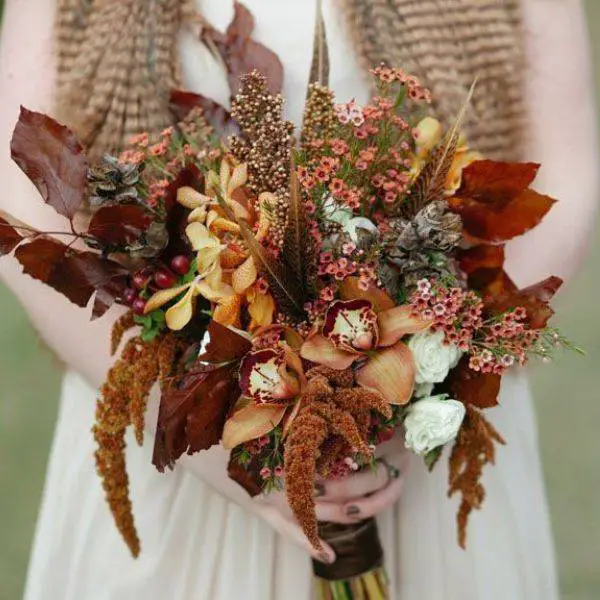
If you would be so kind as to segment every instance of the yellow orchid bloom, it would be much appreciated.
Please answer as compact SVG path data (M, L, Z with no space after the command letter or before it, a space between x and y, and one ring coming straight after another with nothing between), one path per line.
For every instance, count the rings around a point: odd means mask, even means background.
M275 311L275 303L273 297L269 292L265 293L260 293L255 283L247 290L246 297L248 304L248 311L252 319L249 327L249 331L253 331L259 327L267 326L272 324Z
M442 124L436 119L432 117L426 117L418 123L416 128L417 134L415 141L415 145L416 151L414 164L412 170L413 175L416 176L424 166L430 153L442 140L444 132ZM454 160L450 169L446 182L446 192L451 193L457 190L461 184L463 170L470 164L475 161L484 159L482 155L478 152L469 149L468 143L465 136L461 134L458 141Z

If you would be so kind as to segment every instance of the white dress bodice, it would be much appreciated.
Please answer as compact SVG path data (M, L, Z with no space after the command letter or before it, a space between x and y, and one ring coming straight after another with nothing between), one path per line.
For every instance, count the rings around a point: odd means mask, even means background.
M286 101L286 116L297 125L301 120L313 51L313 35L317 5L316 0L246 0L242 3L250 10L255 19L255 29L252 37L277 54L284 66L284 83L283 94ZM358 66L356 57L342 21L340 10L335 0L323 0L323 11L328 40L330 60L330 86L341 103L354 98L360 103L366 102L369 96L367 81L363 71ZM193 31L184 36L182 41L184 80L191 90L208 96L226 106L229 101L229 91L224 73L206 50L199 50ZM233 17L233 2L229 0L196 0L198 7L209 22L220 30L225 30Z
M272 530L269 525L221 496L181 464L171 474L158 474L151 465L151 439L140 450L129 440L128 459L134 512L142 542L142 554L137 560L131 558L112 522L94 466L91 430L96 392L72 371L65 378L59 415L27 582L25 600L240 600L309 600L312 596L311 569L308 555ZM457 548L455 522L456 502L446 499L447 471L443 459L431 475L417 457L409 470L401 503L378 518L394 600L556 600L556 585L551 542L537 450L535 424L525 377L517 373L503 381L502 406L491 411L492 418L509 443L498 452L497 465L486 472L485 481L489 494L483 509L471 518L467 551ZM288 118L300 122L311 59L316 0L243 0L256 19L254 37L278 54L284 65ZM367 100L367 86L347 38L334 0L324 0L324 15L330 48L331 70L330 83L339 100ZM182 39L184 77L190 89L227 104L228 90L225 78L208 52L188 33ZM201 0L198 7L214 26L224 31L233 14L233 0Z

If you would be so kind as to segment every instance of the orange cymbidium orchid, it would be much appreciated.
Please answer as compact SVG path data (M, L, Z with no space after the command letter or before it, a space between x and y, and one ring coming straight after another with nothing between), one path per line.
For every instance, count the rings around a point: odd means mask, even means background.
M306 380L301 359L297 351L301 341L295 332L279 326L273 326L259 330L260 334L275 328L286 335L287 340L281 341L274 346L249 352L241 361L239 372L239 383L242 395L233 414L225 424L222 440L224 446L229 449L233 448L243 443L266 435L283 421L287 412L287 417L284 434L286 433L299 408L302 392L306 385Z
M159 291L150 298L146 307L146 313L152 312L185 292L182 298L166 311L166 323L171 330L180 330L191 321L196 296L201 295L214 304L213 319L223 325L240 327L242 308L246 303L251 319L249 330L272 324L275 308L274 300L268 292L259 293L257 282L258 273L253 259L239 242L240 225L226 217L217 196L227 203L236 219L243 219L251 226L257 224L256 240L261 241L267 235L270 223L266 210L259 210L258 220L242 189L247 181L247 167L243 163L232 167L226 158L221 162L220 173L209 171L204 195L190 187L183 187L178 190L177 201L190 210L186 234L193 248L197 253L198 275L193 281L171 289ZM266 193L259 196L259 208L272 201L270 194Z
M413 356L406 344L400 341L403 336L426 329L430 323L412 315L410 306L397 306L378 312L374 311L377 304L367 298L351 299L332 302L325 315L325 320L320 332L314 331L303 344L300 351L302 358L339 370L348 369L353 363L357 363L356 380L361 387L377 390L390 404L402 405L409 401L414 387L415 366Z

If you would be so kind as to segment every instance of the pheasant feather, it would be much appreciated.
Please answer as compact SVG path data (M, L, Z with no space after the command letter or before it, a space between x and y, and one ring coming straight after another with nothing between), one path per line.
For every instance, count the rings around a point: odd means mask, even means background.
M471 87L467 96L451 129L447 134L444 141L433 153L417 177L411 189L407 203L402 206L402 216L409 218L413 217L425 206L431 202L443 197L446 181L455 158L462 124L477 82L474 82Z

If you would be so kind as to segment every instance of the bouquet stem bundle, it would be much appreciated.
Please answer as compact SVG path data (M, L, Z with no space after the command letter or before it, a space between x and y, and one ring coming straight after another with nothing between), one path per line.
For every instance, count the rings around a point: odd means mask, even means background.
M331 566L313 560L313 568L316 579L317 599L322 600L390 600L388 577L383 566L383 552L375 519L371 518L352 525L343 525L331 523L319 523L319 536L332 547L336 554L336 560Z

